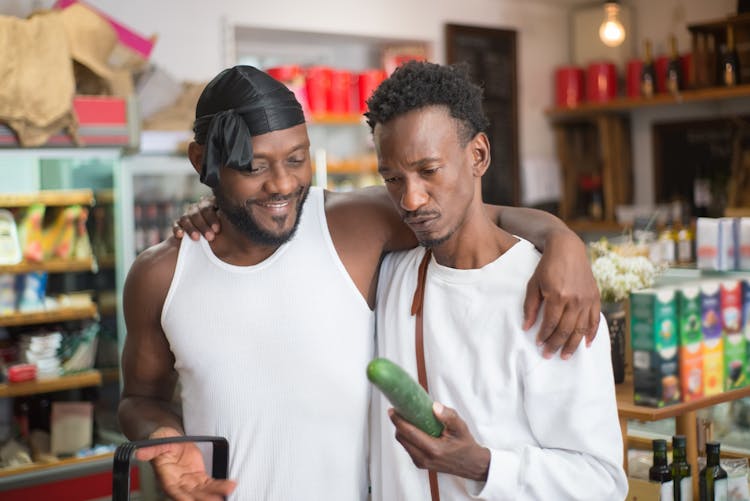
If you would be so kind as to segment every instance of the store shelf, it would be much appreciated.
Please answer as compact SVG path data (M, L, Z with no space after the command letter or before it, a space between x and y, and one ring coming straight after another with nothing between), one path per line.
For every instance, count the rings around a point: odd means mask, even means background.
M101 374L102 380L103 383L120 382L120 370L116 366L112 368L100 368L98 369Z
M715 395L698 399L690 402L686 402L659 408L653 408L633 404L633 385L630 380L616 386L618 413L621 418L634 419L645 421L654 421L681 416L686 413L730 401L750 396L750 386L744 388L728 391Z
M59 322L94 318L97 314L97 310L96 305L92 303L84 306L60 308L52 310L29 312L24 312L0 315L0 327L4 327Z
M97 258L97 262L99 269L111 269L115 267L116 263L116 259L115 255L111 254L109 255L105 255Z
M110 189L104 189L102 190L97 190L94 195L97 204L114 204L114 190Z
M313 114L308 122L309 123L315 125L339 125L344 126L364 124L364 118L362 114L339 114L331 113L329 114Z
M35 203L41 203L47 206L90 205L94 202L93 190L88 189L82 189L78 190L48 190L31 193L5 194L0 194L0 207L6 208L17 207L25 207Z
M94 263L91 257L86 259L51 259L40 262L23 262L13 265L0 265L0 274L6 273L9 274L19 274L40 271L51 273L61 273L87 271L92 271L94 268Z
M576 219L574 220L566 221L566 224L574 231L579 233L584 232L621 232L627 227L615 221L600 221Z
M105 461L111 461L113 457L113 452L84 458L71 458L61 459L57 461L46 463L34 463L26 465L4 468L0 468L0 478L5 478L23 474L39 472L55 468L66 466L76 466Z
M14 397L53 392L95 386L100 386L102 383L102 374L97 370L91 370L83 372L54 378L48 378L25 382L17 383L0 383L0 398Z
M718 87L683 91L677 95L667 94L659 94L649 98L629 98L623 97L614 99L605 103L585 103L572 108L556 108L545 110L546 115L553 120L560 120L582 118L594 115L608 113L621 113L649 107L672 105L677 105L685 103L718 102L731 99L750 97L750 84L733 87Z

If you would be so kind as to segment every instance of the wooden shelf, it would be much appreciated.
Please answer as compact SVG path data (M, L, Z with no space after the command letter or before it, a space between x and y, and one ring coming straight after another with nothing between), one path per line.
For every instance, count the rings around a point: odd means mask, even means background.
M733 99L750 97L750 84L733 87L716 87L692 90L686 90L676 95L666 94L658 94L651 98L632 98L620 97L605 103L585 103L573 108L554 108L546 110L545 114L552 120L564 120L585 118L595 115L609 113L624 113L638 109L658 106L677 105L685 103L713 102Z
M61 273L87 271L92 271L94 267L94 263L91 257L86 259L50 259L40 262L23 262L13 265L0 265L0 273L19 274L40 271L45 271L51 273Z
M115 255L106 255L99 257L97 257L97 261L99 269L113 269L116 263L116 259Z
M51 310L30 312L24 312L0 315L0 327L50 323L93 318L97 315L97 309L94 303L79 307L68 307Z
M97 370L90 370L84 372L53 378L46 378L32 381L17 383L0 383L0 398L15 397L44 393L48 393L66 390L96 386L102 385L102 374Z
M59 467L77 465L96 462L113 458L113 453L107 453L83 458L67 458L52 462L46 463L32 463L27 465L3 468L0 468L0 478L5 478L20 474L41 471Z
M111 368L102 368L98 369L101 374L103 383L118 382L120 381L120 369L116 367Z
M591 220L578 219L566 221L566 223L570 229L578 233L587 232L622 232L627 226L614 221L609 221L603 220L597 221Z
M337 114L331 113L329 114L313 114L308 122L315 125L339 125L343 126L365 124L363 114Z
M103 205L108 204L113 204L115 195L114 194L114 190L110 189L103 189L95 191L95 195L95 200L97 204Z
M78 190L45 190L34 193L0 194L0 207L6 208L15 207L25 207L35 203L41 203L47 206L90 205L92 205L94 201L93 191L89 189L82 189Z
M621 418L634 419L645 421L654 421L681 416L686 413L730 401L750 396L750 386L744 388L728 391L715 395L698 399L690 402L681 403L660 408L654 408L633 404L633 386L632 381L626 381L616 386L618 413Z

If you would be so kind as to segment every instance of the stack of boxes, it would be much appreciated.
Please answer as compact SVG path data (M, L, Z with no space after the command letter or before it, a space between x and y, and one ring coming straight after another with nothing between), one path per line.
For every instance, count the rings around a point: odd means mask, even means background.
M631 294L631 341L633 353L634 398L636 404L657 407L693 400L746 386L750 378L750 342L750 277L741 279L708 280L671 287L663 287L638 291Z

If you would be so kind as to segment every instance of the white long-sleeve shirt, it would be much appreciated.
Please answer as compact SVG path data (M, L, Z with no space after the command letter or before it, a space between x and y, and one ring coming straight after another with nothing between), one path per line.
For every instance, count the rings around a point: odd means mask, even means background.
M480 269L458 270L439 265L433 257L428 269L424 311L424 343L428 384L432 398L457 410L478 443L492 451L487 482L479 483L446 474L438 474L441 499L534 500L624 500L628 482L622 468L623 446L617 413L607 325L603 319L592 347L581 346L569 360L545 360L535 343L538 324L528 331L522 331L522 306L527 283L539 260L539 254L528 241L521 240L496 260ZM414 340L415 318L409 313L424 248L388 255L381 268L378 293L377 322L378 354L399 364L416 379L415 345ZM427 471L418 469L394 436L394 428L386 413L391 404L377 391L373 392L371 466L373 501L430 500Z

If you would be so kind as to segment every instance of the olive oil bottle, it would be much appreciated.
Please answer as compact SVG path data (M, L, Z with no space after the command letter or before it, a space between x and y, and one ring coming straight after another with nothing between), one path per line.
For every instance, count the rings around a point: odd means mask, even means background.
M667 445L666 440L660 439L656 439L652 441L653 451L653 465L649 470L649 482L660 483L660 494L659 501L673 501L674 497L674 485L672 473L667 463Z
M686 437L682 435L673 436L672 442L673 460L670 466L674 484L674 501L693 501L693 496L691 470L691 466L686 459Z
M728 497L728 477L727 473L720 465L720 444L717 442L706 442L706 449L707 461L705 467L701 470L699 482L700 492L700 501L727 501Z

